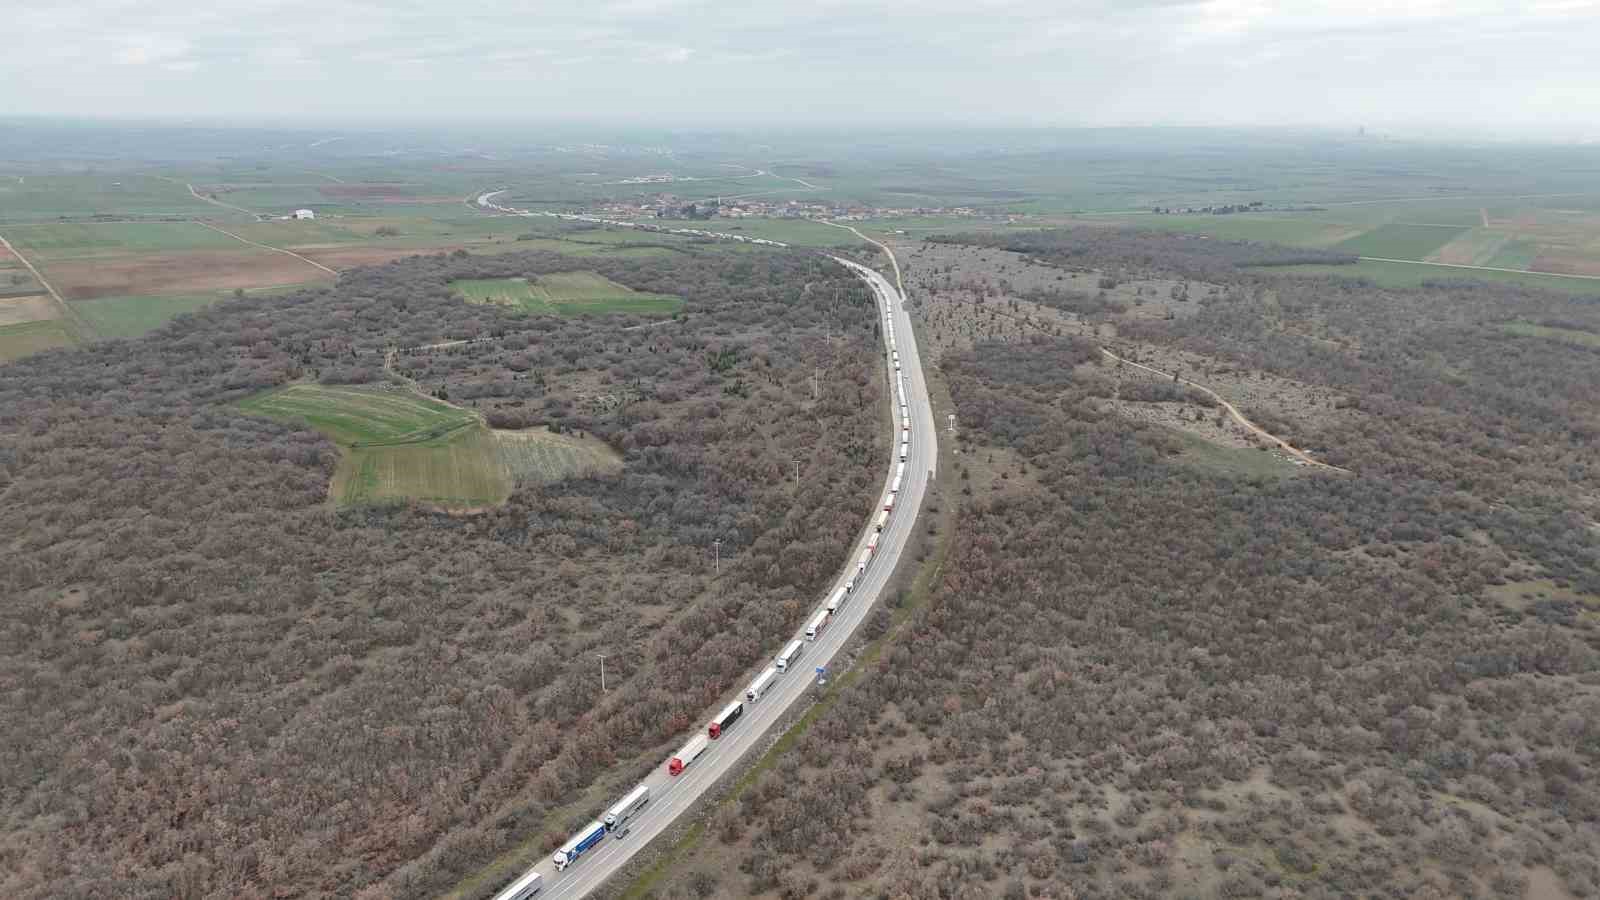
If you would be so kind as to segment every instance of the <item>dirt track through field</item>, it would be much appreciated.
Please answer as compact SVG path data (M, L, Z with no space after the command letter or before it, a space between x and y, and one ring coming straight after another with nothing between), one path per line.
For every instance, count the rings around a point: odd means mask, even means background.
M196 220L197 224L218 232L243 243L289 256L298 259L331 275L338 276L338 271L309 258L289 250L272 246L249 240L204 221Z
M470 344L471 340L454 340L449 341L403 348L390 347L384 354L384 371L399 380L417 395L467 413L473 416L482 424L487 425L487 420L484 414L479 410L463 407L429 393L413 379L402 374L394 368L394 361L401 349L408 351L428 350L439 349Z
M1430 266L1485 271L1505 272L1521 275L1554 277L1589 280L1600 280L1600 275L1596 275L1517 269L1502 267L1450 263L1365 256L1359 256L1359 260Z
M257 221L261 221L263 217L259 213L240 207L236 206L199 194L192 183L183 182L167 176L157 175L150 176L174 184L182 184L196 200L251 216Z
M1104 347L1099 347L1100 351L1108 357L1116 361L1197 389L1217 401L1230 415L1241 426L1275 444L1281 449L1307 464L1353 475L1349 470L1319 461L1255 424L1245 417L1227 400L1210 388L1188 379L1175 378L1173 374L1164 372L1121 357Z
M94 337L97 333L63 298L35 266L2 235L0 235L0 245L25 266L62 311L61 320L68 322L83 340Z

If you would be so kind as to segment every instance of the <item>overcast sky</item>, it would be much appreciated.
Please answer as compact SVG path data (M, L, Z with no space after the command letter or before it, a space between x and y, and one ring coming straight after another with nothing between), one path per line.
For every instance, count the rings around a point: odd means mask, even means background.
M959 123L972 125L1275 124L1464 129L1600 137L1600 0L1390 2L1002 0L559 0L13 0L4 16L4 52L0 54L0 113L344 120L512 117L522 119L702 125Z

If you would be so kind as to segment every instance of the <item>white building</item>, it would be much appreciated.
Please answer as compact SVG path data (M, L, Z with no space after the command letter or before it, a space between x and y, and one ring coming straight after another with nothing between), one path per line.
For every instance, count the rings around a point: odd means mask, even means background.
M313 210L309 209L298 209L294 211L293 218L297 220L311 220L315 218L315 214Z

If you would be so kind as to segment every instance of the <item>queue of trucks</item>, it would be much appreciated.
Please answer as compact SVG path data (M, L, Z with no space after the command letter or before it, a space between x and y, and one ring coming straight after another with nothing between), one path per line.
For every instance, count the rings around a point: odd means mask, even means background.
M784 674L795 668L808 643L818 640L866 573L891 515L906 472L911 430L905 382L893 331L892 311L885 309L885 332L889 346L889 359L894 368L899 414L899 463L852 576L830 594L825 603L807 621L802 637L791 640L773 661L745 688L742 699L730 703L708 723L705 731L692 737L668 759L667 773L674 778L684 772L743 717L746 704L758 702ZM603 818L589 823L554 852L552 859L557 871L562 871L604 840L608 833L620 839L629 832L629 822L647 806L651 798L649 786L641 783L605 811ZM527 900L542 889L542 875L532 869L497 894L494 900Z

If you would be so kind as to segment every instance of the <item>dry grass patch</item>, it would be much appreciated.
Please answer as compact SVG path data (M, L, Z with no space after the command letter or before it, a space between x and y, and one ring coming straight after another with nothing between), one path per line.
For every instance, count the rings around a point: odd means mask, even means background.
M51 320L59 317L59 309L51 298L45 295L35 295L0 299L0 326L13 325L37 321Z
M223 251L177 254L153 254L130 257L54 263L48 266L46 275L67 300L147 294L177 295L205 293L329 279L328 274L294 257L261 249L241 247L239 251Z
M1429 261L1461 265L1489 265L1491 260L1509 243L1513 236L1509 233L1475 229L1463 233L1440 248L1428 258Z

